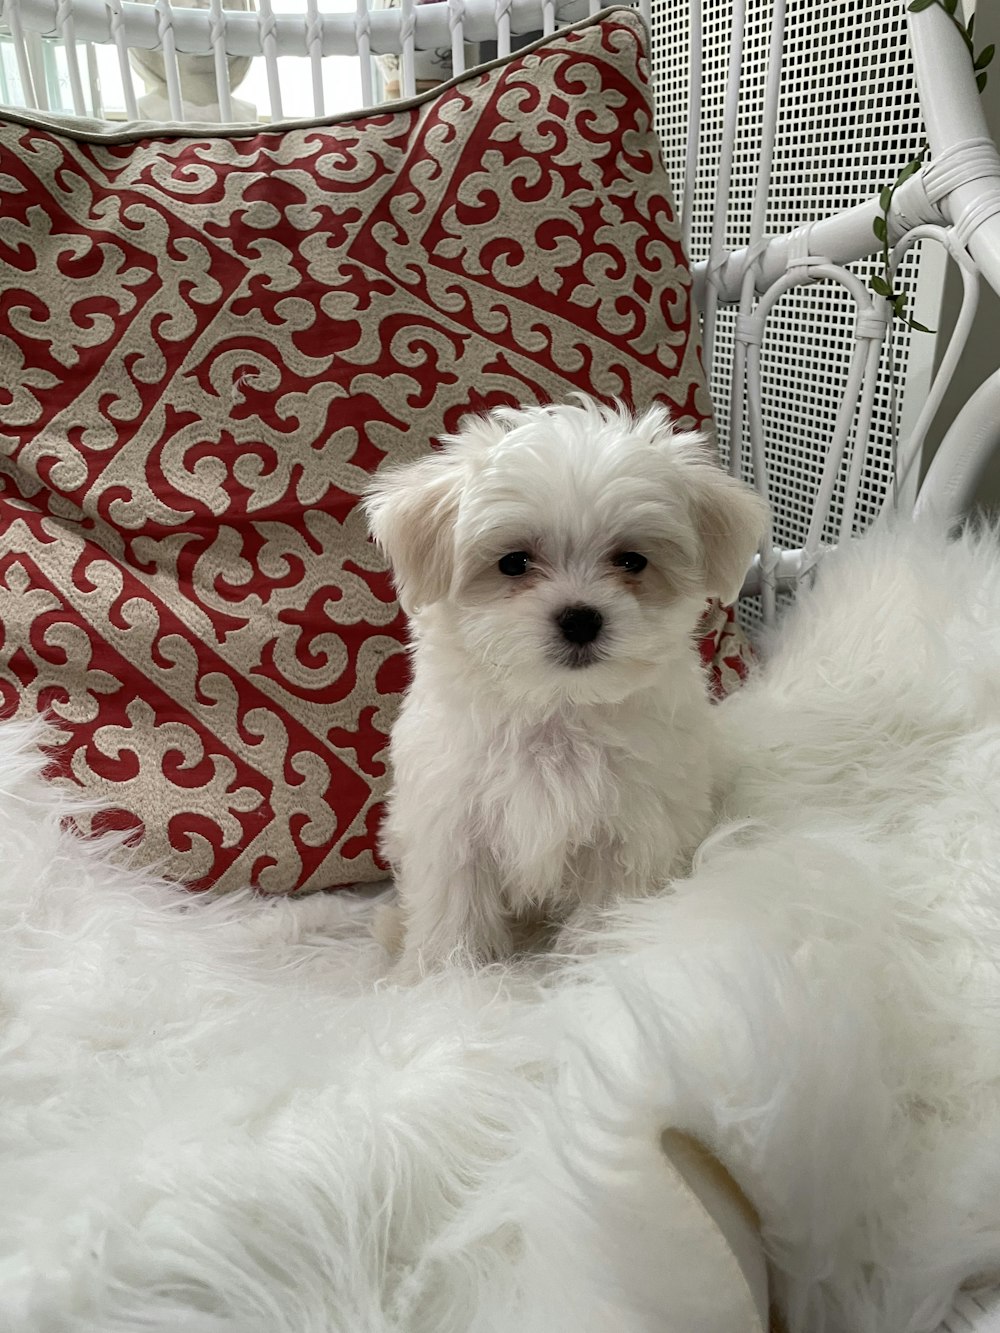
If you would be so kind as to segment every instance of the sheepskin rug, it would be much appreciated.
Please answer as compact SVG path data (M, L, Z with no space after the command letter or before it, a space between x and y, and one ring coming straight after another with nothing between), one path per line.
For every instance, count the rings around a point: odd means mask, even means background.
M759 1213L776 1302L791 1333L924 1333L938 1326L961 1285L1000 1276L1000 548L990 532L949 543L927 527L862 539L829 559L778 635L754 681L721 708L731 753L726 811L690 876L662 897L624 905L579 935L564 956L473 974L456 968L407 991L385 983L386 958L368 934L371 900L342 894L301 900L197 899L113 863L107 847L82 843L63 828L67 797L41 783L31 730L6 723L0 740L0 1329L26 1333L680 1333L703 1328L714 1298L665 1199L658 1134L667 1125L695 1134L725 1163Z

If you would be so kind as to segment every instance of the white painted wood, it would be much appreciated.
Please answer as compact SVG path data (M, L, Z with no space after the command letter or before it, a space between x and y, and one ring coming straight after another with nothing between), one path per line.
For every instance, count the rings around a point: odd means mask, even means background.
M687 84L687 126L683 189L681 204L681 236L686 256L691 256L695 180L697 169L701 135L703 6L706 0L691 0L689 15L689 32L690 50Z
M747 474L740 452L744 435L744 412L749 408L749 430L754 482L765 495L771 491L760 392L760 321L752 319L756 290L756 264L752 261L746 266L741 285L730 399L730 471L734 476ZM757 159L756 186L750 226L749 251L752 256L762 251L781 82L782 47L785 19L785 0L774 0L769 45L768 70L764 102L764 115ZM762 613L766 624L774 623L777 609L776 599L774 533L769 525L761 551L762 589ZM713 242L717 241L717 232L713 228Z
M715 322L719 302L722 298L719 276L727 261L726 237L727 207L732 171L737 121L740 107L740 76L742 64L746 7L745 0L733 0L732 23L729 39L723 130L713 212L710 251L705 273L706 285L702 301L705 360L711 365L714 351Z
M511 53L511 0L497 0L495 12L497 28L497 47L498 57L505 57Z
M261 48L265 63L271 120L280 120L283 116L283 107L278 66L278 54L276 36L276 21L270 0L258 0Z
M72 0L59 0L56 16L56 27L62 40L63 47L65 51L74 112L78 116L86 115L86 106L76 44L75 23Z
M216 91L221 121L226 122L233 120L233 113L227 53L225 47L225 20L221 0L211 0L210 7L211 21L210 40L213 56Z
M310 74L312 93L313 109L314 115L321 116L325 113L325 99L323 81L323 57L322 44L323 28L317 0L307 0L306 17L306 44L310 65Z
M131 65L129 59L129 48L122 7L122 0L107 0L110 17L110 33L117 55L119 74L121 80L126 112L129 119L134 120L139 118L137 103Z
M947 15L936 5L910 16L911 44L929 143L935 159L956 145L973 140L992 142L974 82L969 76L967 50ZM1000 163L994 147L991 174L967 173L956 176L938 202L944 219L957 229L960 241L994 289L1000 292ZM993 77L999 77L994 66Z
M31 67L28 47L18 7L9 3L5 6L4 17L10 32L26 106L30 109L42 109L35 87L35 81Z
M169 0L155 0L155 9L158 21L157 32L159 47L162 53L170 116L173 121L180 122L184 120L179 70L174 29L174 12Z
M39 110L51 110L49 97L45 55L41 36L35 31L24 32L24 41L33 85L35 102Z
M464 30L465 0L448 0L449 12L449 26L451 37L452 73L456 75L463 73L466 67L465 60Z
M416 90L415 69L415 29L414 0L402 0L401 9L400 37L401 41L401 72L402 94L405 99L414 96ZM509 43L509 17L506 21ZM501 18L498 11L498 25Z
M363 103L364 107L370 107L374 102L372 67L371 26L371 17L365 0L357 0L355 15L355 50L360 65Z
M87 83L92 111L91 114L98 119L103 119L103 101L101 93L100 80L95 48L92 43L87 43L83 46L87 72Z
M858 346L864 358L861 396L854 425L853 444L838 535L840 541L847 541L855 531L858 515L858 503L862 488L863 472L867 454L866 447L869 436L883 344L887 321L879 321L881 328L876 334L858 336Z

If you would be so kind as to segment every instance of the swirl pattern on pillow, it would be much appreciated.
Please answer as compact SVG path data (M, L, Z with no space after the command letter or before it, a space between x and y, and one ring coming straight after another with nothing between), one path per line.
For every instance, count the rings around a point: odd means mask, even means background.
M375 839L387 782L384 747L406 677L405 625L380 556L368 542L358 499L379 464L414 458L470 409L563 398L575 388L642 406L661 398L691 428L709 416L677 223L653 128L643 26L633 12L616 9L412 101L316 124L156 131L11 115L0 125L0 181L6 213L0 243L0 698L5 714L49 714L56 780L78 783L110 808L91 823L130 830L136 853L190 886L294 891L381 878Z

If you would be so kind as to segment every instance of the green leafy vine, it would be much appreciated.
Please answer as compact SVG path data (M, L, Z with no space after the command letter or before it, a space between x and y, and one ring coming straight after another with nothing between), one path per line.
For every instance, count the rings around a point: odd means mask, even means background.
M892 314L910 328L922 332L934 332L906 314L907 293L895 289L891 270L889 238L889 216L895 191L921 168L931 153L929 144L925 141L916 157L904 167L893 184L882 189L879 197L880 215L875 218L873 225L874 234L881 244L881 271L871 276L870 285L873 291L890 302ZM961 35L969 53L976 76L977 89L982 93L988 79L987 68L995 55L995 48L992 43L976 53L973 42L975 14L965 24L957 15L958 0L911 0L907 11L917 13L936 5L946 13Z

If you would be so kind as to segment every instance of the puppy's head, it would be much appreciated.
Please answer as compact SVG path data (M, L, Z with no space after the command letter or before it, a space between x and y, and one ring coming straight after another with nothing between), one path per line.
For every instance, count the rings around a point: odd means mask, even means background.
M412 616L433 605L436 624L470 660L511 694L548 700L613 701L648 683L659 669L690 652L690 636L708 596L733 601L767 525L767 506L752 490L717 468L701 435L675 433L665 409L654 407L640 417L584 399L580 404L499 411L470 423L432 456L379 476L366 501L372 533L391 561L402 606Z

